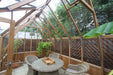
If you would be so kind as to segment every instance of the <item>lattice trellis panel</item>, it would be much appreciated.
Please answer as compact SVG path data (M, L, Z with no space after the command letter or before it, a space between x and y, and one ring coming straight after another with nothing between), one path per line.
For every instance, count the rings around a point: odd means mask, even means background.
M98 65L100 65L100 55L98 47L98 43L97 39L86 39L88 40L84 40L83 46L84 44L83 51L84 61Z
M81 57L81 43L80 39L72 39L71 42L71 57L73 58L80 59Z
M69 56L69 40L67 39L63 39L62 42L63 43L62 48L62 54Z
M103 45L104 57L104 67L109 69L113 69L113 39L106 39L108 38L101 40L103 41Z

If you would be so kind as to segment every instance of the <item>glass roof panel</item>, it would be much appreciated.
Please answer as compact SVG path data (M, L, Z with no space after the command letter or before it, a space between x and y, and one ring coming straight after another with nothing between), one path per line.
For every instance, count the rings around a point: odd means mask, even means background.
M17 3L19 1L13 0L1 0L0 3L0 8L6 7L13 4Z

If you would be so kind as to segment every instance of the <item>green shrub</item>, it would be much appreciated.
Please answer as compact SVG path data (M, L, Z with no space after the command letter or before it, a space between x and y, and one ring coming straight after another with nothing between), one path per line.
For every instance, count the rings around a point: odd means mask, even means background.
M46 54L47 56L49 52L49 48L52 46L52 42L39 42L38 45L37 51L38 57L42 57L41 56L44 50L48 51L47 52Z

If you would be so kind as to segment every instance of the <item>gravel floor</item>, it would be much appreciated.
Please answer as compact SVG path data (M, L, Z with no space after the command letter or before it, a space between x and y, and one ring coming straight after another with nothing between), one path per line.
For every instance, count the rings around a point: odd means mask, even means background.
M13 72L12 75L27 75L28 68L27 64L24 64L18 68L14 69L13 68ZM64 74L64 70L62 69L59 70L59 75L65 75L67 74Z

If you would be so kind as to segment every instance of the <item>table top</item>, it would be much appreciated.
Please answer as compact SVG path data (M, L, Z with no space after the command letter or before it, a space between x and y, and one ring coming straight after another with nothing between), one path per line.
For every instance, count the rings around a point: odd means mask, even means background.
M31 65L34 70L41 72L51 72L56 71L64 65L64 63L61 59L55 58L50 58L52 59L56 62L55 63L50 65L45 64L42 60L44 58L40 58L42 59L39 59L33 62L32 65Z

